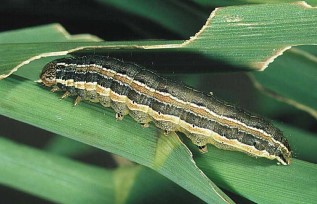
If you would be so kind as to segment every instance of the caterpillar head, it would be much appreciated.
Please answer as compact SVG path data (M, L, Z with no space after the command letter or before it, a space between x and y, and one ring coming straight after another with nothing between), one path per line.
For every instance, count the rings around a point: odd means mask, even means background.
M40 80L38 80L44 84L44 85L49 87L55 85L56 83L56 70L57 66L56 62L53 61L45 65L45 66L41 74L40 75Z

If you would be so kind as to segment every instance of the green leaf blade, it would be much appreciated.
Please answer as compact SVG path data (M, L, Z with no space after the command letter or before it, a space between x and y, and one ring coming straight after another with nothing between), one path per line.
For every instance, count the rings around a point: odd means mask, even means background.
M119 155L146 166L154 168L155 154L158 147L156 129L152 126L149 128L144 129L138 124L133 121L130 117L126 117L124 121L116 122L114 112L109 108L104 108L99 105L90 103L83 103L78 106L74 107L70 101L64 101L58 100L57 94L49 92L35 83L28 80L24 81L19 78L10 77L10 78L0 81L0 94L4 96L4 100L0 100L0 113L5 116L19 120L24 122L87 144ZM211 202L226 203L232 201L225 194L221 193L219 189L205 176L201 172L198 168L193 167L193 162L188 151L182 150L187 147L175 148L181 145L180 141L170 137L170 139L175 142L169 143L172 152L176 151L176 157L173 161L167 160L168 162L163 161L163 168L158 169L159 172L193 193L206 202ZM180 172L176 175L169 170L173 167L174 169L177 160L179 166L190 170ZM19 103L15 103L12 101L18 101L23 94L23 102ZM10 87L11 92L6 92L6 87ZM198 185L202 183L206 185ZM179 180L179 177L184 178Z

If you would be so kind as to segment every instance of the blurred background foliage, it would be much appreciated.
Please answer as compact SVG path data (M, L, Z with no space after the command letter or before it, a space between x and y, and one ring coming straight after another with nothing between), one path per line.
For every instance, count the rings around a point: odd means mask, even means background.
M289 0L281 1L268 0L258 1L243 0L237 1L171 0L166 1L140 0L129 1L125 0L79 0L75 1L69 0L6 0L1 2L0 13L0 32L22 28L58 22L72 34L90 33L106 41L123 41L153 39L180 40L187 39L195 34L205 24L206 20L215 7L222 6L239 5L259 3L269 3L294 2ZM297 131L301 131L316 137L317 128L316 117L308 111L304 111L293 106L271 97L277 94L296 100L316 111L317 93L317 80L316 61L297 55L296 52L289 51L281 56L262 73L252 74L252 78L249 77L250 73L240 72L220 72L222 68L214 73L180 74L174 75L172 69L170 73L163 71L165 75L180 80L189 85L206 92L212 91L215 95L258 113L275 121L292 126ZM116 169L122 160L118 160L107 152L86 145L51 133L0 115L0 135L20 143L79 161L107 169ZM201 202L200 200L155 172L143 167L124 167L134 172L136 168L141 168L143 180L151 174L158 174L148 178L157 178L154 182L159 183L158 186L172 188L163 195L161 189L153 189L153 185L144 187L142 181L139 188L147 189L148 196L141 201L136 198L130 198L130 202L145 202L152 198L165 197L167 202ZM3 202L21 202L25 203L32 202L51 202L4 185L0 189ZM267 88L275 91L269 96L255 88L253 84L254 78ZM296 47L316 58L316 46ZM230 197L239 203L252 203L252 201L226 191ZM316 163L316 150L312 149L310 155L306 155L306 161ZM312 5L317 5L316 0L306 1ZM26 134L30 137L20 137ZM181 193L175 194L176 191Z

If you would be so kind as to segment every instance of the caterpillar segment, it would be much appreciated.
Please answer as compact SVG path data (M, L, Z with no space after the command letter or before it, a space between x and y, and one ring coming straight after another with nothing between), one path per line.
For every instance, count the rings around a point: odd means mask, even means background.
M152 122L167 134L171 132L182 132L203 152L207 152L207 144L211 144L221 149L243 152L254 157L264 157L268 159L275 160L284 165L289 165L291 161L291 151L287 140L281 131L270 122L257 114L251 113L217 98L212 94L206 94L181 84L162 77L153 72L133 63L127 63L114 58L93 55L89 56L57 59L47 64L40 75L40 81L46 86L52 87L52 91L65 91L63 97L76 96L75 105L84 99L93 102L98 102L105 107L111 107L116 113L117 120L122 120L126 115L130 115L135 121L146 127Z

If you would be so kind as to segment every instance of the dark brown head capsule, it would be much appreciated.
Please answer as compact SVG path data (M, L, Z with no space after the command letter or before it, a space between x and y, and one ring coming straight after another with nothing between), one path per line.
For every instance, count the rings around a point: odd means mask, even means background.
M49 87L55 85L56 83L56 74L57 64L54 60L53 62L48 63L44 68L41 74L40 75L40 79L41 81L44 85Z

